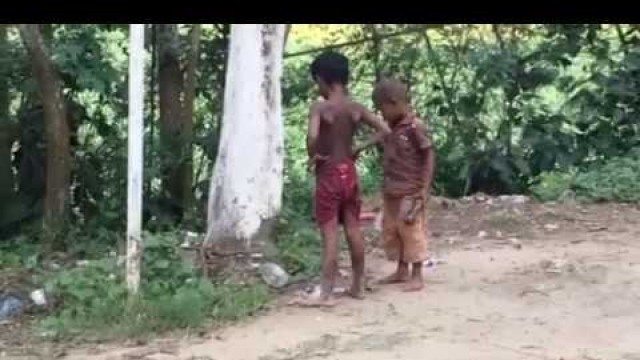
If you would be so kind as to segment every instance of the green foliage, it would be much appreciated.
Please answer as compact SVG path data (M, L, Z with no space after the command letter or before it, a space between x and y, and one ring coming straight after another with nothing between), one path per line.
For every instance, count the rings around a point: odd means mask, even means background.
M122 286L123 282L123 274L122 267L116 266L116 258L108 258L89 262L84 266L61 271L52 279L46 284L45 288L53 295L61 300L66 311L71 312L75 315L80 316L95 311L95 309L103 310L101 305L105 303L109 303L123 299L125 295L125 290Z
M540 174L537 178L535 184L530 187L531 191L534 196L543 202L563 200L569 197L576 178L576 171L574 170L567 171L545 172Z
M362 195L371 195L377 193L380 189L382 185L382 153L376 150L361 155L357 164Z
M30 270L38 267L40 260L40 256L37 250L39 248L38 244L32 241L29 241L29 235L23 234L15 237L8 241L0 242L0 268L4 268L21 267Z
M265 285L244 286L221 284L217 285L202 280L177 288L175 293L158 296L143 295L128 301L125 296L101 298L93 298L91 307L79 309L66 306L56 314L45 318L41 323L41 333L48 338L62 339L72 337L94 340L137 338L174 329L197 328L211 322L217 323L236 320L255 314L270 300L269 289ZM112 292L125 294L125 290L120 286L114 286Z
M63 91L68 102L69 118L72 129L72 167L70 217L73 227L104 228L112 232L124 230L126 199L126 119L127 113L128 29L127 25L108 25L84 24L78 25L55 24L41 26L46 39L45 43L62 81ZM7 46L0 60L0 76L7 79L10 90L10 120L19 124L20 133L13 159L13 171L17 174L21 205L28 211L11 211L11 214L26 213L15 220L12 216L7 226L0 218L0 232L6 226L19 227L18 221L40 217L44 189L44 183L46 144L44 140L44 122L31 68L16 27L10 25ZM198 208L188 210L200 219L206 198L208 182L217 150L219 136L229 24L203 25L194 121L194 191ZM159 184L162 159L159 155L157 76L149 72L145 83L149 101L145 106L145 180L145 222L150 220L162 223L164 214L169 206L158 201L162 196ZM187 32L181 31L181 40L186 48L188 43ZM181 25L181 30L191 26Z
M315 225L310 218L302 218L290 212L285 212L279 222L276 234L276 244L279 251L279 257L280 261L284 266L287 272L295 276L303 277L317 274L320 268L320 261L322 249L320 236Z
M560 170L541 174L536 182L532 187L532 193L542 201L563 200L568 198L573 192L578 199L586 201L595 201L636 202L640 200L640 153L636 149L625 156L611 158L606 161L598 162L582 169Z
M405 80L411 89L412 104L431 129L437 149L436 190L444 195L459 196L472 192L503 193L524 192L539 174L559 169L580 168L594 161L623 155L638 144L637 114L640 110L638 72L640 68L640 33L636 25L563 24L541 25L437 25L377 41L362 42L339 49L349 57L353 68L350 90L354 98L368 105L375 76L389 74ZM126 175L126 129L127 27L123 25L76 25L54 24L43 28L51 30L46 43L62 79L74 129L71 218L72 228L92 230L100 227L112 232L124 230ZM23 216L9 221L18 229L23 220L41 215L46 147L42 117L29 64L16 28L10 25L6 48L0 61L0 74L9 81L11 121L20 124L20 136L12 159ZM194 209L189 209L189 224L202 228L210 177L220 137L229 24L203 25L194 120ZM315 53L286 58L283 80L286 156L284 202L298 213L311 216L312 176L306 172L305 138L308 109L318 94L307 69ZM172 205L162 201L160 141L158 131L157 77L147 75L148 102L145 115L145 223L150 231L174 228L175 220L166 216ZM368 25L295 25L286 52L292 52L412 29L413 25L400 24ZM359 163L363 192L376 191L380 184L379 153L365 155ZM189 25L179 25L180 46L188 47Z
M52 338L69 337L81 337L87 339L103 339L145 336L149 334L175 329L199 327L211 321L216 322L236 320L259 311L269 300L270 296L267 286L253 285L214 284L199 277L194 269L185 263L178 252L177 233L155 235L147 234L145 238L146 247L142 267L142 288L138 297L130 299L124 286L123 266L113 257L90 261L73 268L60 271L52 276L46 284L46 289L59 302L56 312L44 319L41 325L43 334Z
M595 165L584 171L578 173L575 179L574 187L577 197L592 201L636 202L640 200L640 157L637 151L631 155L623 157L616 157L601 164Z
M142 286L148 292L153 295L158 294L173 293L178 288L186 284L190 281L194 281L195 275L195 270L190 263L184 261L180 253L181 250L180 245L181 234L174 232L152 234L146 232L144 241L145 249L143 256L143 263L141 276L143 280Z
M449 25L390 38L379 44L368 42L342 50L352 59L354 78L351 88L354 97L367 103L375 74L391 74L409 82L414 107L428 121L436 144L438 162L435 185L438 191L450 196L460 196L471 192L502 193L524 192L539 174L557 169L580 168L598 159L624 154L637 144L637 129L633 121L640 105L637 99L639 35L637 25L566 25ZM313 87L303 69L312 56L288 59L285 75L292 78L304 76L303 80L285 80L296 85L295 94L285 95L288 109L297 109L314 99L310 92ZM343 41L373 34L371 25L344 35ZM388 33L402 29L403 25L388 24L378 27L377 31ZM296 110L296 120L288 126L303 126L306 113ZM363 173L379 171L370 163L361 165ZM304 153L289 151L288 156L301 157ZM302 137L289 140L302 143ZM363 184L369 180L363 175ZM299 149L291 145L288 150Z

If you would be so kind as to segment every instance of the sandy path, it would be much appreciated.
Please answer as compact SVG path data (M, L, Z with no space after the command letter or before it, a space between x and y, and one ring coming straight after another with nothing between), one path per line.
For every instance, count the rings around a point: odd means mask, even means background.
M346 300L333 310L302 309L282 307L254 320L217 332L207 340L183 340L142 349L123 348L108 350L99 354L77 353L68 356L69 360L92 359L136 359L289 360L324 359L347 360L489 359L640 360L640 227L628 227L619 231L572 233L557 233L544 239L524 241L521 251L504 242L466 239L463 245L454 247L439 246L439 256L446 262L428 270L428 288L421 293L407 294L394 287L379 288L364 301ZM380 276L394 267L378 256L369 256L367 268L375 276Z

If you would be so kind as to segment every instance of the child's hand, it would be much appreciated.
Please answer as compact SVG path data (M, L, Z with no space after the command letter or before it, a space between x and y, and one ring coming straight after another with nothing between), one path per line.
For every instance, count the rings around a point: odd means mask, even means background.
M323 155L315 154L313 158L308 159L307 166L307 170L310 172L314 170L314 169L318 164L320 162L328 160L329 157Z
M407 197L402 199L400 206L400 216L403 221L407 224L413 224L417 219L423 206L423 200L419 198Z

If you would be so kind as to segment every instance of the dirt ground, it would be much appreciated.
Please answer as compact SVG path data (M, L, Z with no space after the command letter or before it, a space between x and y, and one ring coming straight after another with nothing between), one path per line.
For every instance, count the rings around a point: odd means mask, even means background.
M342 299L339 306L328 310L292 308L284 305L287 299L266 314L234 326L214 331L206 336L177 339L164 339L138 348L109 345L71 351L66 359L123 360L127 359L166 360L307 360L324 359L347 360L489 359L640 360L640 211L636 206L616 205L544 205L525 203L516 198L491 199L480 197L455 202L436 199L433 203L430 219L430 237L434 264L427 268L427 288L419 293L404 293L394 286L374 288L363 301ZM378 278L393 270L393 265L387 262L375 245L377 237L372 233L367 268L370 278Z

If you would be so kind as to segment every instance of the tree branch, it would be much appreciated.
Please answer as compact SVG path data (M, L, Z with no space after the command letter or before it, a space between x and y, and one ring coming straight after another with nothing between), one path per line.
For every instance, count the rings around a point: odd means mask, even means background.
M287 41L291 30L293 25L294 24L286 24L285 27L285 31L283 44L283 48L286 48Z
M628 43L626 37L621 28L620 24L615 24L614 26L618 36L621 46L622 51L626 54L628 53Z
M424 31L423 37L426 42L430 56L434 64L445 98L452 114L452 118L456 126L461 125L453 100L453 95L450 88L447 86L446 81L440 60L432 45L427 31Z
M284 58L299 56L330 50L357 45L368 42L374 41L374 37L366 37L364 38L355 40L326 46L292 53L288 53L284 55ZM416 27L411 27L407 29L387 34L383 34L378 36L377 40L383 40L389 38L400 36L412 33L426 31L425 29L442 27L444 25L436 24L427 24L426 26Z

